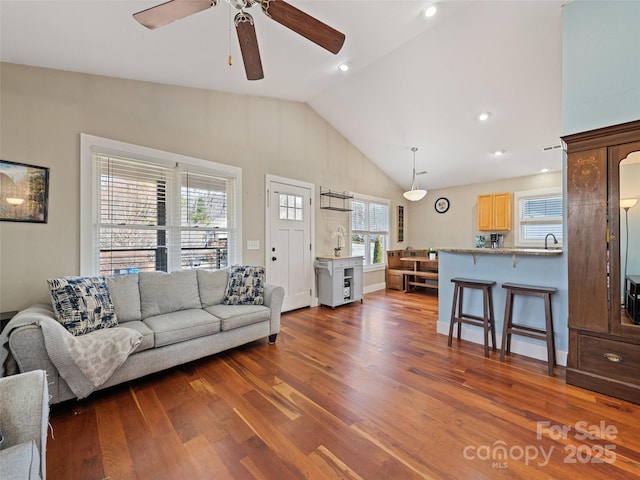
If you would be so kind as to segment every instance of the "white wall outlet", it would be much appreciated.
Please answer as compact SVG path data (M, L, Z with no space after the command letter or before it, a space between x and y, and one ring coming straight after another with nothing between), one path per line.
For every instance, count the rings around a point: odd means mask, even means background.
M256 250L260 249L260 241L258 240L248 240L247 243L247 250Z

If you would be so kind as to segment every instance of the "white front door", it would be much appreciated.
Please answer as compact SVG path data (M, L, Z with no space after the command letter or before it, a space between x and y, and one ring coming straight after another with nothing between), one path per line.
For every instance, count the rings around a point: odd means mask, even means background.
M269 196L267 230L267 275L269 283L285 287L285 294L282 311L287 311L311 305L313 279L311 233L311 220L312 212L310 202L313 186L291 180L271 177L267 176L267 191Z

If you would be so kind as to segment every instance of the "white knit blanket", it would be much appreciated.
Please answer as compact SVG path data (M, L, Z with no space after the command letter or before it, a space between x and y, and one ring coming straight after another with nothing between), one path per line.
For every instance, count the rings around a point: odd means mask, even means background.
M50 308L44 305L31 307L25 313L21 312L12 319L0 335L0 376L14 372L5 372L5 363L9 355L8 340L11 331L19 326L35 324L39 325L42 331L48 356L77 398L84 398L110 378L112 374L127 358L141 342L142 335L133 329L118 327L99 330L80 336L74 336L52 317Z

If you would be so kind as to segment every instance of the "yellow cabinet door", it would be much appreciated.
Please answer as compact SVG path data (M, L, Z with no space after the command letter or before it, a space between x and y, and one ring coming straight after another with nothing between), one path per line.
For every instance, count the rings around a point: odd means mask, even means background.
M511 230L511 193L499 193L497 194L478 195L478 230L483 231L507 231Z
M490 194L478 196L478 230L482 231L485 230L492 230L493 226L493 196L494 195Z
M493 199L494 216L493 229L499 231L511 231L511 197L510 193L501 193L499 194L494 194Z

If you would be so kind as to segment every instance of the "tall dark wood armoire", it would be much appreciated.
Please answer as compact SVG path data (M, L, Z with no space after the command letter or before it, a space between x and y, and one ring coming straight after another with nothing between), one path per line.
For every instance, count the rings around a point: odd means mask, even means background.
M625 212L620 206L621 162L627 162L630 154L640 151L640 120L563 137L567 154L567 218L566 247L568 259L569 321L569 347L566 376L568 383L640 404L640 325L635 325L624 307L623 285L621 262L621 223L624 235ZM626 275L640 275L630 271ZM629 252L637 256L640 252Z

